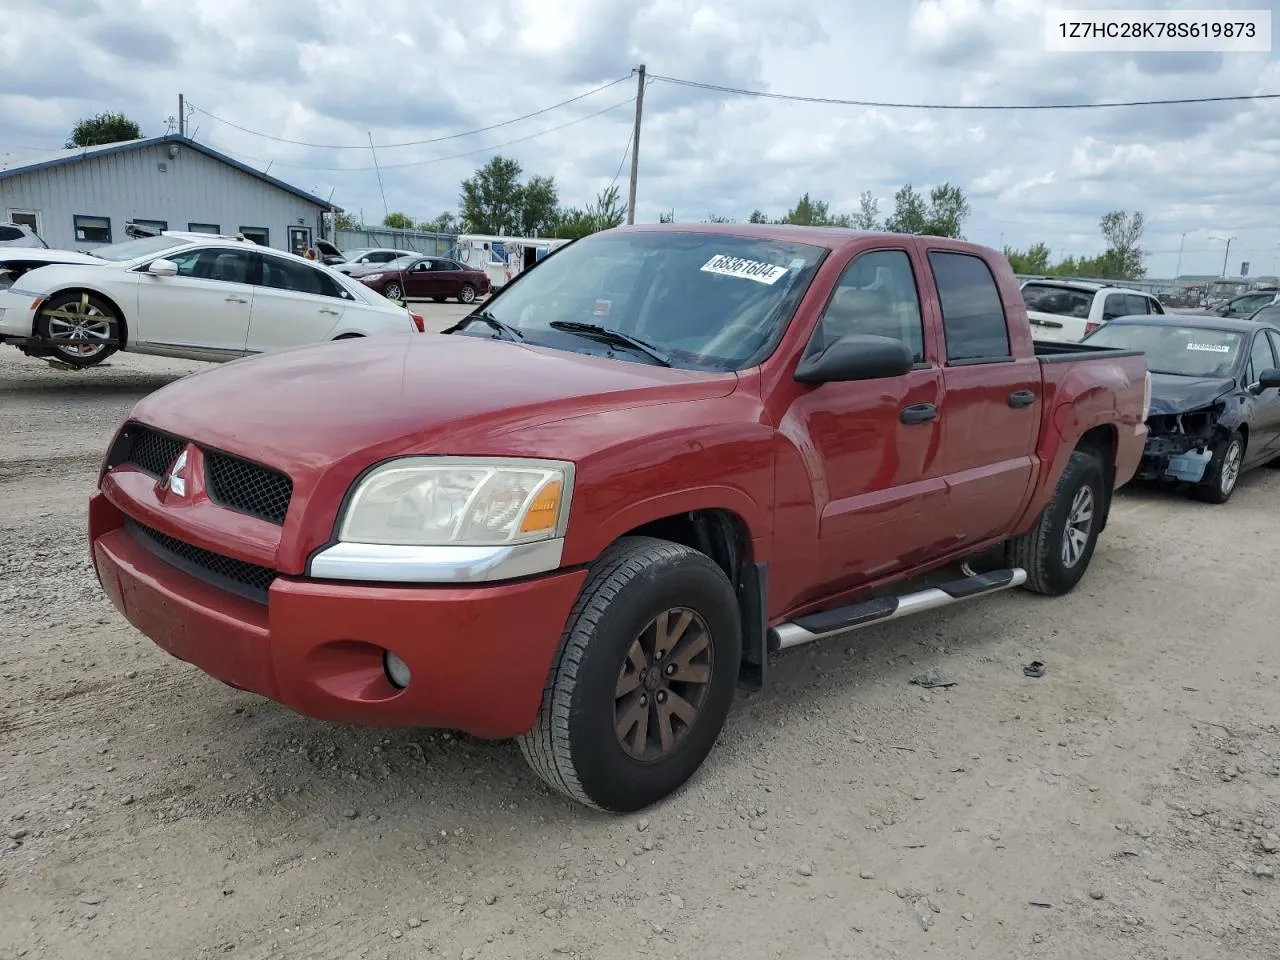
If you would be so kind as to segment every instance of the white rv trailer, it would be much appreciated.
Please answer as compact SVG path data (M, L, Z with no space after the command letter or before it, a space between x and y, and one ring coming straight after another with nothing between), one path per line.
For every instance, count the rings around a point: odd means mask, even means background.
M527 266L537 262L553 250L569 242L565 239L515 237L472 234L460 234L457 238L456 254L458 261L470 268L486 271L493 288L499 288L520 273Z

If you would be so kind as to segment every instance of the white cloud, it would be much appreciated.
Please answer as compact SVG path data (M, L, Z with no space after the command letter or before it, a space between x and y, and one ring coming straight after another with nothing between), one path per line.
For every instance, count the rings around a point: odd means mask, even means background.
M554 174L566 203L582 204L616 177L631 130L631 105L507 147L485 149L584 117L633 95L633 79L541 116L476 135L416 146L390 145L437 138L518 117L624 76L642 61L652 74L811 96L918 102L1041 104L1280 92L1280 63L1274 55L1156 55L1050 54L1043 51L1040 0L854 0L824 5L795 0L496 0L480 4L422 4L416 0L231 0L191 5L179 19L168 0L42 0L7 15L0 47L8 81L0 94L1 153L60 146L76 119L103 110L124 110L150 133L162 132L181 92L201 110L190 122L197 138L308 189L376 219L383 207L366 140L373 134L390 205L424 219L456 206L460 181L496 151L520 160L527 174ZM966 188L974 210L965 233L980 242L1024 246L1042 239L1059 253L1096 253L1100 214L1119 208L1146 212L1152 274L1171 273L1185 232L1184 271L1221 270L1221 246L1207 237L1233 235L1232 254L1269 273L1280 249L1279 104L1274 101L1134 109L1025 112L911 111L772 101L731 96L654 81L646 92L638 218L651 221L668 208L693 220L713 213L744 219L754 208L779 216L804 192L851 211L863 189L876 193L884 211L903 182L923 188L946 180ZM260 135L354 149L292 145ZM1267 0L1233 0L1232 7L1268 7ZM1085 0L1069 6L1134 6ZM48 56L48 37L58 37L58 57Z

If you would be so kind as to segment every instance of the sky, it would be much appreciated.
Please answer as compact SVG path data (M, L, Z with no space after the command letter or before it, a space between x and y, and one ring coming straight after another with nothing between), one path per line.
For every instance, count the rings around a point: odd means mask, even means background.
M1280 93L1280 57L1273 53L1052 53L1044 48L1041 0L487 0L479 4L405 0L1 0L0 163L61 147L76 120L105 110L124 111L150 136L167 132L182 92L189 103L188 135L378 223L387 208L424 220L457 208L460 182L496 153L517 159L525 173L555 176L563 203L582 206L614 182L627 189L637 64L659 76L800 96L937 104L1046 104ZM1100 216L1112 209L1144 212L1148 276L1172 277L1181 255L1181 273L1219 274L1230 237L1230 275L1250 260L1250 274L1275 273L1280 262L1280 100L1094 110L980 111L906 110L780 101L725 94L652 79L645 89L636 220L653 223L664 210L694 222L713 215L745 220L754 208L781 217L805 191L841 212L855 212L861 192L871 190L886 213L899 186L962 186L973 208L964 235L990 246L1048 243L1055 257L1101 253ZM1072 8L1275 8L1274 0L1073 1ZM508 122L614 82L612 86L526 120Z

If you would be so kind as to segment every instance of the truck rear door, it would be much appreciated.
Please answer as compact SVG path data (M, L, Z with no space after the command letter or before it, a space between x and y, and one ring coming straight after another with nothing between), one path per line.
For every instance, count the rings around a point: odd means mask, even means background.
M928 298L944 337L942 378L946 402L942 417L942 457L948 489L945 522L938 525L934 547L939 550L987 540L1007 532L1018 517L1034 476L1034 454L1043 404L1041 368L1028 335L1012 334L996 280L987 262L976 254L944 249L928 249L925 239L933 296Z

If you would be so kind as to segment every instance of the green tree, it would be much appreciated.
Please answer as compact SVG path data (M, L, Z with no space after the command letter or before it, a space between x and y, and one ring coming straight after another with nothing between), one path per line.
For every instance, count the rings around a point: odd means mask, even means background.
M462 223L468 231L483 234L516 234L519 230L522 213L522 185L520 181L522 169L519 163L513 159L496 156L461 184L460 210Z
M1100 220L1100 229L1108 245L1104 258L1108 258L1115 278L1124 279L1140 279L1145 276L1145 252L1139 245L1145 226L1145 216L1138 210L1130 214L1123 210L1107 212Z
M894 213L885 221L885 229L890 232L907 234L940 236L963 239L962 227L971 210L961 188L945 183L934 187L930 192L928 201L908 182L894 194Z
M393 229L400 230L413 230L415 225L413 220L407 215L401 212L390 212L384 218L382 222L382 226Z
M553 231L557 222L559 206L558 190L553 177L534 176L519 189L519 217L517 227L520 234L526 236L538 236Z
M779 222L785 224L816 226L825 226L848 227L852 219L846 215L832 215L827 201L812 199L807 191Z
M850 226L854 229L865 231L875 231L880 227L879 208L879 200L869 191L864 191L860 197L860 207L859 212L854 214L850 219Z
M335 229L343 231L357 231L361 230L363 226L358 218L353 214L346 212L340 212L335 215L334 221Z
M568 208L560 210L554 229L555 236L567 239L577 239L599 231L606 230L620 225L625 221L626 209L625 204L621 201L619 187L614 184L598 194L595 200L584 209Z
M732 223L736 221L729 217L713 213L708 215L702 222L707 223Z
M417 229L422 232L449 234L455 234L460 232L456 216L453 212L446 211L439 214L436 218L418 223Z
M770 222L767 217L760 209L756 209L749 215L748 222L754 224L766 224Z
M675 221L674 208L668 211L660 213L659 218L659 223L666 224L674 223Z
M1029 247L1026 251L1021 251L1005 246L1004 253L1015 273L1047 275L1051 272L1050 259L1050 248L1041 241Z
M121 142L142 137L141 129L137 123L129 119L121 112L102 112L90 118L82 119L76 123L65 145L69 149Z

